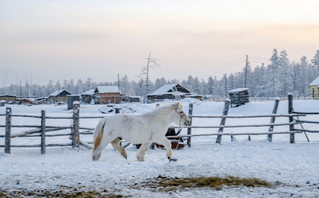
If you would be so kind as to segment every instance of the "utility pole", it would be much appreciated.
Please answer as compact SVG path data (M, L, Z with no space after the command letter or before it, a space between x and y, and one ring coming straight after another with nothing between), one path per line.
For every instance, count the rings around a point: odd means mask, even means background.
M247 88L247 77L248 63L249 65L248 59L248 55L246 55L246 60L245 73L244 84L244 88Z
M228 90L227 83L228 85L227 78L227 74L225 74L224 77L225 83L224 81L225 85L224 84L225 92L225 98L227 98L227 88Z
M120 91L120 78L119 74L117 75L118 79L118 88Z

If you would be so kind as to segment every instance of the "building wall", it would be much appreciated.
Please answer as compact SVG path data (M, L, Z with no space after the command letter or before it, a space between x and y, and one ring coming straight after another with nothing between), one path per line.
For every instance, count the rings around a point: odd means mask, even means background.
M83 95L81 96L82 102L89 104L91 103L92 99L93 99L91 95Z
M65 96L50 96L48 99L48 101L52 103L59 102L66 102L67 101L67 97Z
M16 97L14 96L0 96L0 100L5 100L7 104L9 101L15 102L16 101Z
M120 103L120 93L100 93L102 94L98 93L96 99L97 97L97 102L103 104L113 103L117 104Z
M310 87L311 95L312 97L319 98L319 92L318 85L311 85Z

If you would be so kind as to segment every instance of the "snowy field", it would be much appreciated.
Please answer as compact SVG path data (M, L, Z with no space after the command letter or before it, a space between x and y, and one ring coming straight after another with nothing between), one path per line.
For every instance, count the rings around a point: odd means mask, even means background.
M128 159L126 160L110 146L105 149L99 161L95 162L91 161L91 151L82 147L78 150L66 147L48 147L45 155L40 155L40 148L12 148L10 155L0 152L0 192L9 193L15 191L33 192L50 191L54 192L65 191L96 191L106 196L113 194L117 195L137 197L274 197L319 197L319 134L308 134L310 141L308 143L304 134L296 134L296 144L289 144L289 135L274 135L272 144L267 141L265 136L251 136L252 141L247 141L247 136L235 136L235 141L231 142L229 136L224 136L221 145L215 143L216 136L192 138L192 147L174 151L174 157L178 158L178 162L168 162L162 149L148 149L144 163L136 160L137 149L131 145L127 147ZM151 180L159 176L170 177L206 177L215 176L224 177L231 176L243 178L258 178L273 183L282 183L269 188L263 187L225 187L220 190L216 190L212 188L192 188L167 192L162 192L146 188L135 188L145 182ZM13 114L19 114L40 115L41 110L46 110L47 116L72 116L72 110L67 110L66 106L43 105L33 106L11 105ZM229 115L248 115L271 114L273 107L274 101L266 102L252 102L237 108L229 109ZM222 115L224 102L207 102L194 101L194 115ZM315 100L294 101L294 110L299 111L310 111L319 112L319 101ZM80 116L111 116L100 112L107 107L101 105L81 105ZM121 108L128 113L141 113L149 111L155 108L155 104L122 104ZM259 118L257 119L232 119L226 120L226 124L244 124L269 123L270 118ZM193 126L219 125L220 119L193 119ZM267 132L267 126L257 128L237 128L225 129L225 132ZM40 124L40 119L12 117L13 124ZM11 144L39 144L39 138L13 138ZM80 119L81 127L94 127L100 119ZM70 143L69 137L47 138L47 143ZM71 120L48 120L46 125L71 125ZM287 101L280 101L278 114L287 114ZM192 134L215 132L219 129L193 129ZM303 126L307 129L318 130L319 126L309 124ZM183 100L184 110L188 112L189 100ZM92 136L81 136L82 141L92 141ZM275 131L286 131L289 127L275 127ZM306 116L307 120L319 120L318 116ZM288 118L279 118L276 122L288 122ZM22 129L13 128L12 133L20 133ZM0 107L0 114L5 113L5 107ZM4 134L4 128L0 128L0 135ZM5 142L0 137L0 146ZM0 119L0 123L4 123L3 115ZM186 134L185 128L182 133Z

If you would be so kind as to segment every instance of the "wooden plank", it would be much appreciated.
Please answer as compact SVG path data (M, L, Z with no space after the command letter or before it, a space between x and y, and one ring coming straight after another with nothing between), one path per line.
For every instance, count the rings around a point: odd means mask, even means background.
M300 112L292 111L292 113L299 114L313 115L318 115L319 113L319 112Z
M297 124L301 123L299 124L305 123L318 124L319 124L319 122L318 121L314 121L300 120L296 120L296 122Z
M276 99L275 102L274 107L272 113L272 114L276 114L277 112L278 107L279 103L279 99ZM272 142L272 134L268 134L267 137L268 137L268 141L271 142ZM276 117L274 116L272 117L271 118L270 122L272 125L275 121ZM274 128L274 126L270 126L268 130L268 132L272 132Z
M72 144L70 143L67 143L63 144L47 144L46 147L53 147L66 146L72 146Z
M291 114L292 114L294 110L293 109L293 98L292 94L288 94L288 113ZM295 135L296 134L292 133L290 135L290 143L295 143ZM292 123L290 126L289 124L289 129L290 131L294 131L294 126ZM291 115L289 118L289 122L291 123L295 120L294 119Z
M229 108L230 100L225 100L223 112L223 116L226 116L228 113ZM219 128L218 133L223 133L224 126L226 121L226 118L222 118L220 124ZM221 144L221 141L222 135L218 135L216 140L216 144L217 143Z
M93 149L93 147L82 141L80 141L80 145L88 149Z
M11 145L11 147L41 147L41 145L39 144L35 144L37 145Z
M33 130L29 130L25 132L18 134L11 135L11 138L21 137L25 137L32 134L40 133L41 131L41 129L31 129Z
M18 134L11 135L11 138L22 137L36 137L36 135L34 136L32 136L32 134L36 134L41 132L41 129L34 129L30 130L27 130L29 131ZM50 129L46 129L46 133L48 132L52 132L56 131L65 130L65 128L56 129L52 128ZM67 127L66 129L68 129ZM38 136L40 136L39 134ZM48 136L47 134L46 136Z
M57 117L47 116L46 119L74 119L71 117Z
M79 146L79 140L80 142L79 136L80 138L79 129L79 105L78 103L74 103L73 112L73 130L72 128L73 133L72 140L72 147L74 148L78 148Z
M171 138L186 137L193 136L191 137L206 136L217 136L221 134L219 133L211 133L207 134L200 134L186 135L170 136L166 136L167 138ZM268 132L255 132L251 133L223 133L223 135L237 136L238 134L238 136L242 135L246 136L247 135L266 135L270 133ZM304 131L285 131L283 132L269 132L272 134L286 134L297 133L301 133Z
M12 117L23 117L36 118L41 118L41 116L28 115L24 115L14 114L16 115L12 115Z
M269 114L270 115L252 115L236 116L228 116L230 115L223 116L215 115L217 116L205 115L194 115L188 117L197 118L255 118L272 117L291 117L304 116L308 116L304 114L277 114L273 115Z
M7 107L6 110L6 119L5 136L5 153L10 154L11 152L11 121L12 111L10 107Z
M41 125L13 125L10 127L21 128L41 128ZM70 126L46 126L46 128L50 128L61 129L69 129L73 127Z
M315 130L311 130L301 129L293 129L296 131L306 132L313 133L319 133L319 131Z
M73 134L71 133L65 133L61 134L52 134L50 135L46 134L46 137L53 137L66 136L70 136Z
M193 113L193 103L190 103L189 106L189 110L188 114L190 121L190 126L192 126L192 117L190 117ZM188 147L191 147L191 136L187 139L187 143ZM188 128L187 130L187 134L190 135L191 135L191 128Z
M103 118L106 116L80 116L80 119L98 119Z
M292 125L296 124L296 121L291 122L293 123L284 123L262 124L246 125L227 125L211 126L188 126L174 127L177 128L242 128L257 127L261 127L278 126L285 126Z
M43 109L41 112L41 154L45 154L46 152L45 137L46 136L45 131L45 123L46 125L45 118L45 112Z

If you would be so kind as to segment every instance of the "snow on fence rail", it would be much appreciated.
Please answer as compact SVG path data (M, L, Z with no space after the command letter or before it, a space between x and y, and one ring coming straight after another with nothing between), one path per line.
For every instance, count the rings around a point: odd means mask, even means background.
M233 136L248 135L249 139L251 135L267 135L268 141L272 142L272 134L290 134L290 143L295 143L295 133L304 133L309 141L306 132L315 133L319 133L319 131L309 130L303 128L302 124L305 123L319 124L319 122L303 120L299 120L299 117L303 117L309 114L319 114L319 112L296 112L293 108L293 99L291 93L288 96L288 114L277 114L277 110L279 102L279 98L275 100L275 104L271 115L228 115L229 105L230 107L230 101L226 99L223 111L223 115L219 116L207 115L193 115L193 104L189 103L189 110L188 114L191 121L191 125L183 128L187 128L187 135L167 136L170 137L182 137L187 138L187 145L191 147L191 138L201 136L217 136L216 143L221 143L222 137L224 135L229 135L233 141ZM80 145L88 149L92 149L91 142L80 141L80 134L85 135L92 135L94 128L80 127L80 119L93 119L102 118L105 116L80 116L79 104L74 104L73 112L73 116L59 117L46 116L45 111L41 111L41 116L27 115L13 115L10 108L6 108L6 114L0 114L0 116L6 116L5 125L0 125L0 127L5 127L5 135L0 135L0 138L5 138L5 144L0 146L0 147L4 147L5 153L11 153L11 147L40 147L42 155L46 153L46 147L61 146L71 146L75 148L79 147ZM270 124L253 124L231 125L226 125L226 119L237 119L266 118L270 118ZM40 144L30 145L11 145L11 139L18 137L41 137ZM255 128L262 127L269 127L267 131L248 133L223 133L224 128L241 128L243 127L251 127ZM11 122L12 117L24 117L41 119L41 125L12 125ZM196 126L192 125L193 119L203 119L201 118L220 119L220 125L212 126ZM46 125L46 119L67 119L72 120L72 125L68 126L52 126ZM68 136L72 143L67 143L63 144L59 143L53 144L46 144L46 137L56 137L58 136ZM197 129L200 128L218 128L218 133L200 134L192 134L192 129ZM20 128L34 128L36 129L31 129L18 134L11 135L11 127ZM289 131L274 131L274 126L289 126ZM289 122L279 123L275 123L275 119L279 117L285 117L289 119ZM71 129L71 133L53 134L47 134L51 132L59 131ZM296 124L301 125L303 129L294 129Z

